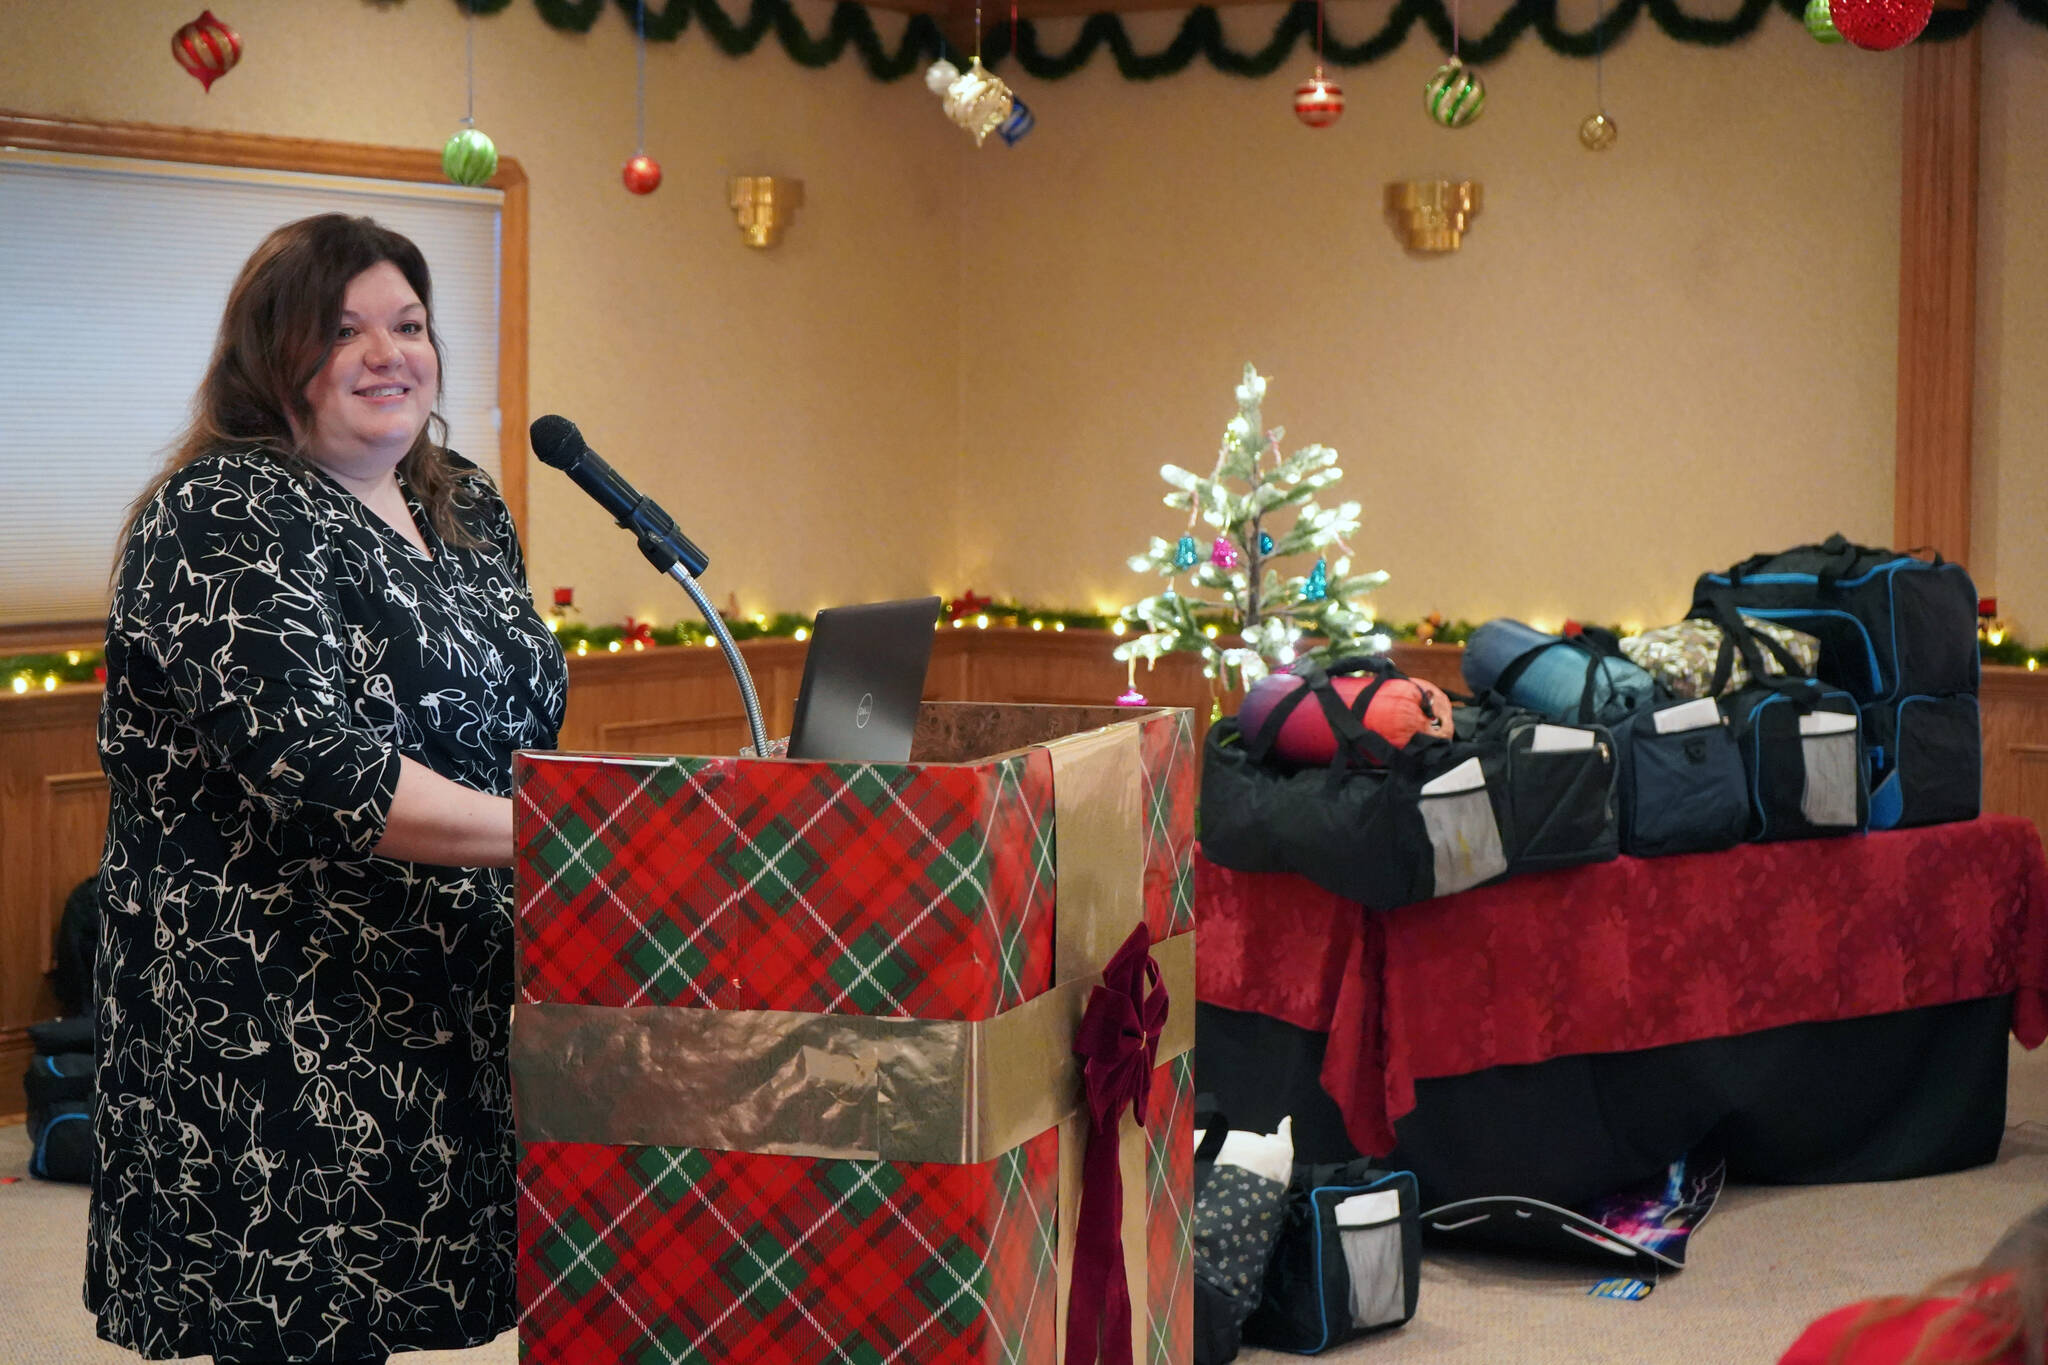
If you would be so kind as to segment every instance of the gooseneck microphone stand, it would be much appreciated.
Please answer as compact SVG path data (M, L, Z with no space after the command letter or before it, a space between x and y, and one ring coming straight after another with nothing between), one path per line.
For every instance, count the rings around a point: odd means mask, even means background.
M705 595L697 579L678 559L668 569L669 575L679 583L695 603L721 648L740 691L756 757L769 757L768 744L756 691L747 666L722 619Z
M768 757L768 745L757 694L747 667L723 621L702 590L697 577L708 568L708 559L658 504L635 489L588 446L575 424L555 414L538 418L529 429L535 454L547 465L561 469L616 519L617 525L634 533L641 554L658 570L679 582L698 608L722 650L740 691L756 757Z

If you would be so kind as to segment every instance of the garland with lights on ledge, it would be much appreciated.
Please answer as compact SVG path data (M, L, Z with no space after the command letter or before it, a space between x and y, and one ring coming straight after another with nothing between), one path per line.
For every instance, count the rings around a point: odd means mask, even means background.
M969 592L942 607L938 624L961 628L1050 631L1087 630L1120 634L1129 627L1103 613L1039 608L1011 601L998 601ZM622 625L588 626L557 616L549 618L556 636L570 656L692 646L717 646L706 626L686 621L665 628L630 618ZM9 695L54 690L62 684L105 683L104 659L99 649L76 650L0 657L0 680ZM1382 623L1379 628L1398 642L1463 645L1475 627L1471 622L1434 613L1422 620L1404 624ZM1993 623L1979 632L1982 662L2037 670L2048 664L2048 650L2022 644ZM812 619L791 613L727 619L726 625L736 640L783 638L803 641L808 635ZM1222 629L1228 619L1218 613L1213 623Z
M1251 51L1231 47L1216 9L1202 5L1189 10L1175 36L1155 53L1138 53L1118 14L1101 12L1088 17L1064 52L1041 47L1038 27L1030 18L993 26L982 38L982 59L988 67L1014 56L1025 73L1043 81L1074 75L1105 48L1124 79L1149 80L1179 74L1199 57L1227 75L1268 76L1289 60L1297 44L1316 41L1319 8L1314 0L1297 0L1280 16L1268 41ZM754 0L737 20L716 0L670 0L656 5L638 0L613 0L629 24L641 24L648 40L676 41L695 20L727 56L747 56L772 32L792 60L812 69L831 65L852 46L872 77L885 82L899 79L947 53L947 42L929 14L912 15L893 47L885 44L865 7L843 0L833 7L824 34L814 37L789 0ZM1528 31L1559 55L1584 58L1604 53L1630 32L1645 12L1666 37L1701 46L1729 46L1754 32L1774 8L1804 24L1808 0L1744 0L1733 14L1697 16L1682 10L1677 0L1621 0L1585 29L1566 29L1559 21L1556 0L1515 0L1490 29L1459 39L1461 59L1475 65L1499 59ZM1453 47L1452 0L1396 0L1380 29L1351 44L1325 32L1318 61L1348 67L1370 64L1398 50L1418 24L1447 52ZM563 32L587 33L605 8L605 0L534 0L543 22ZM1969 0L1965 8L1935 10L1921 40L1946 41L1965 35L1978 24L1994 0ZM2048 0L2008 0L2022 18L2048 28ZM455 0L459 8L481 16L502 12L513 0Z

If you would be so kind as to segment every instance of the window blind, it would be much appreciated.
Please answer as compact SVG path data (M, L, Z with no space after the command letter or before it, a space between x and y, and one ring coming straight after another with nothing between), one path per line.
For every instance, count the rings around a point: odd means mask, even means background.
M451 447L498 476L499 190L0 149L0 625L103 617L108 573L126 511L186 424L231 285L247 257L272 228L328 210L367 215L411 238L426 256L434 285L434 320L445 350L440 405Z

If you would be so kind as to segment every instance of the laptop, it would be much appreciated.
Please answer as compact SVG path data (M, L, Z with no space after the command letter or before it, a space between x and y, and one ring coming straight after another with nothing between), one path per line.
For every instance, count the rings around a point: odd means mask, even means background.
M788 755L794 760L908 762L917 715L921 703L941 600L935 597L823 609L815 618L799 695L796 700Z

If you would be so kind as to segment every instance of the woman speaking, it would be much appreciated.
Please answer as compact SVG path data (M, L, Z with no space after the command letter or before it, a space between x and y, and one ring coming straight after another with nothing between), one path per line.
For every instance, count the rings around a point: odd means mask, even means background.
M487 475L445 448L436 409L442 365L426 264L413 243L367 219L330 214L285 225L258 247L234 284L188 431L132 513L115 573L99 748L111 789L97 972L96 1150L85 1296L103 1337L155 1359L211 1354L220 1363L382 1361L391 1350L472 1347L513 1325L514 1153L505 1055L513 981L509 908L512 752L554 745L567 693L564 657L532 605L513 523Z

